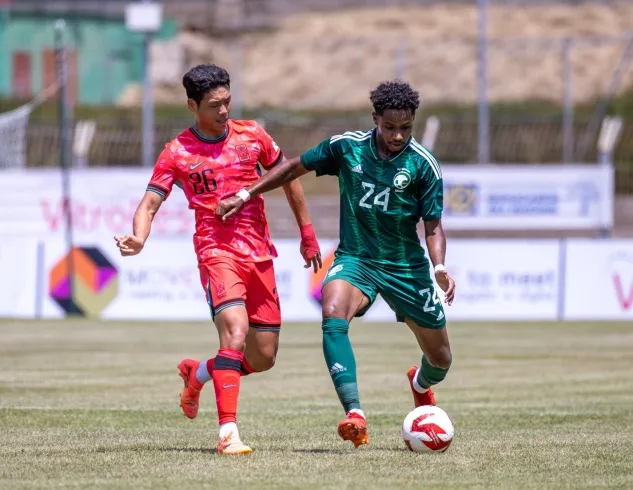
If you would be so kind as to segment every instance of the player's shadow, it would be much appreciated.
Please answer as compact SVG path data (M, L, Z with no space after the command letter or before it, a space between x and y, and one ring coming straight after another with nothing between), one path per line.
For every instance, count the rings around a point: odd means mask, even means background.
M181 447L161 447L156 449L157 451L164 452L177 452L190 453L211 454L217 454L217 448L203 448Z
M316 448L312 449L295 449L291 451L295 453L312 454L341 454L346 451L339 449L331 449L319 448Z
M333 449L323 448L301 449L294 449L291 451L295 453L312 454L344 454L350 452L351 449L355 448L348 448ZM383 446L373 446L360 449L354 449L356 451L368 452L382 451L401 452L402 450L398 448Z

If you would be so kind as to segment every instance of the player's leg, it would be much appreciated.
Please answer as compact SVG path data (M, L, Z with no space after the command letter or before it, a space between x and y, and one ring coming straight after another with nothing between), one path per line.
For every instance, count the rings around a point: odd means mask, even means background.
M265 305L271 313L265 311L261 312L262 318L271 318L273 323L252 325L249 320L250 327L246 337L246 346L240 368L240 375L245 376L255 372L260 372L270 369L274 364L278 346L280 317L277 292L274 282L274 269L268 272L268 284L272 284L264 295L264 299L272 297L272 304L265 300ZM214 266L200 266L201 280L205 290L208 302L212 312L216 311L216 317L220 320L219 315L230 306L240 306L245 304L245 300L237 297L241 290L235 291L236 283L242 288L240 277L233 277L232 267L227 267L223 261L218 260ZM205 383L211 380L216 358L214 357L201 362L193 359L185 359L179 364L178 368L185 384L185 388L181 394L181 406L185 415L193 420L198 413L200 392ZM229 294L226 289L227 284L232 285L234 292ZM219 291L217 285L214 295L212 289L212 284L219 284ZM244 265L240 269L248 268L250 266Z
M354 316L362 316L376 298L376 292L368 276L368 272L360 260L354 258L347 257L336 259L328 273L322 289L322 315L323 349L326 365L341 403L347 417L339 423L338 430L340 436L345 440L351 440L356 447L368 442L367 426L365 416L361 408L356 375L356 361L349 337L349 324Z
M446 377L452 361L449 338L447 333L445 313L429 273L423 268L396 273L380 271L381 294L396 313L397 320L405 322L413 332L423 353L420 366L412 366L407 372L414 400L415 406L428 405L435 405L435 398L431 387L440 382Z
M215 389L217 411L220 423L218 452L222 454L248 454L252 450L241 442L236 423L236 418L241 372L243 371L244 347L248 329L248 317L245 305L245 292L242 263L228 259L214 259L212 263L200 265L201 275L211 310L212 317L218 331L220 347L215 357L200 363L193 360L185 360L178 366L186 387L181 394L181 406L185 415L193 418L197 412L200 391L205 382L212 381Z
M215 314L214 319L219 334L220 346L214 360L211 376L215 392L219 426L219 433L218 454L247 454L253 451L242 443L237 427L237 412L241 373L243 365L245 343L248 331L248 316L244 305L234 305Z
M270 370L274 366L278 349L281 318L280 303L276 283L273 260L251 264L246 285L246 307L249 324L249 329L246 341L245 358L243 365L243 375Z
M452 363L452 357L446 325L436 328L416 322L410 318L405 318L406 323L414 334L423 353L420 365L415 365L408 369L407 375L412 390L415 406L432 405L436 404L434 393L431 387L444 380Z
M240 292L230 294L236 296L232 301L226 302L226 288L225 284L239 283L240 279L234 272L232 266L218 260L216 264L199 264L200 279L210 308L211 316L215 321L216 312L220 313L233 305L237 306L244 305L244 300L238 296ZM211 381L215 358L211 358L202 362L192 359L185 359L178 364L179 374L184 382L184 388L180 395L180 405L185 416L192 419L197 416L200 392L206 382ZM212 292L213 285L219 285L220 291Z

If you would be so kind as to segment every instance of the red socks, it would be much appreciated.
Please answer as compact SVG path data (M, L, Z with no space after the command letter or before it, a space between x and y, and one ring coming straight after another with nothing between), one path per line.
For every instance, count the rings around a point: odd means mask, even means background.
M240 375L245 376L256 372L244 357L241 362ZM206 361L207 368L207 372L212 376L214 368L214 364L215 358L211 358Z
M236 422L236 417L240 384L240 371L244 354L238 350L220 348L214 360L211 374L215 390L217 410L220 424L232 422Z

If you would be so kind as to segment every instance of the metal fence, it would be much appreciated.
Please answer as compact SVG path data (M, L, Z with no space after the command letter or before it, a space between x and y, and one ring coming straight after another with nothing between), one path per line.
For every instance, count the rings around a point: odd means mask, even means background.
M524 163L560 163L563 151L562 124L560 118L528 118L507 117L494 120L491 126L491 157L495 162ZM371 121L364 119L329 121L294 120L276 116L264 121L267 130L273 135L288 157L294 157L333 134L352 129L362 129L371 127ZM124 126L114 123L98 124L87 160L88 166L139 166L142 146L142 135L138 126ZM460 118L445 116L439 117L440 129L433 150L441 161L447 163L476 163L477 147L477 122L475 118ZM32 122L27 129L27 166L55 167L59 165L59 130L55 124ZM625 124L614 154L616 170L616 189L618 193L633 194L633 125ZM159 121L156 128L154 153L158 154L166 141L170 140L190 124L190 119ZM589 120L578 120L573 127L576 141L584 134ZM584 162L596 162L595 137ZM421 141L424 130L424 122L422 118L416 126L414 137ZM311 191L318 193L322 190L313 186Z

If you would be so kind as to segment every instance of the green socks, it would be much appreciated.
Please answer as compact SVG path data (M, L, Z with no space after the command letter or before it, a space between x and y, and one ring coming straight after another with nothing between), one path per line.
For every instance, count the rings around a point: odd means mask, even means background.
M323 349L325 360L337 393L346 413L353 409L360 409L360 406L356 374L356 365L353 351L348 335L349 323L343 318L325 318L322 323L323 337Z
M424 389L427 389L431 386L437 384L443 380L446 376L448 369L444 369L432 366L423 354L420 370L419 368L417 376L415 380L419 386Z

